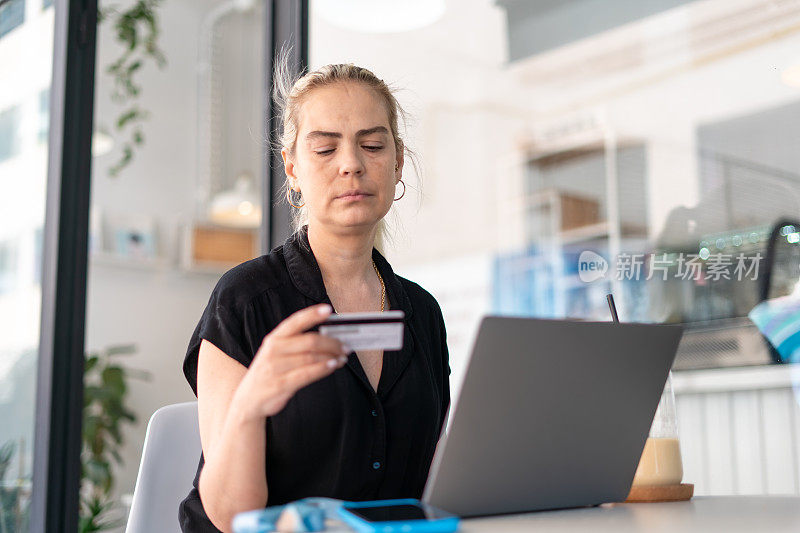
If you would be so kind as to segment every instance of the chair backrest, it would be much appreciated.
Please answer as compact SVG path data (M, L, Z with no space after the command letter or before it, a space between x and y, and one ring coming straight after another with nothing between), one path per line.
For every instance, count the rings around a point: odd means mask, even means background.
M178 505L188 494L195 475L201 451L198 421L197 401L163 406L152 415L147 428L139 470L126 529L126 533L144 533L179 532L178 515Z

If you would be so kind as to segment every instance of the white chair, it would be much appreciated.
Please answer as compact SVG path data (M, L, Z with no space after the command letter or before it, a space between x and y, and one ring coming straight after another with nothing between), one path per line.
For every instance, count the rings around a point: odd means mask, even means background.
M198 422L197 401L170 405L160 408L152 415L147 428L140 465L125 533L146 533L179 532L178 507L189 491L196 472L201 451Z

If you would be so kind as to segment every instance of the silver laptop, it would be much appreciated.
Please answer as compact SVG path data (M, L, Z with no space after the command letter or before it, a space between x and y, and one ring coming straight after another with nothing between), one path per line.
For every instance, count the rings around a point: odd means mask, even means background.
M423 496L425 502L464 517L594 505L626 499L682 333L681 325L629 324L487 316L481 321L460 393L451 406L449 430L437 448Z

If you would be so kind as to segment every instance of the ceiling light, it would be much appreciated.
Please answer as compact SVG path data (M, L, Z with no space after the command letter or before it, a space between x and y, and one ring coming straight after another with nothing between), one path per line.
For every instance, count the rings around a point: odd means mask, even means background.
M312 4L314 11L331 24L340 28L365 33L378 33L401 32L422 28L439 20L445 14L445 0L440 0L315 0Z
M781 74L781 81L786 85L791 87L800 88L800 62L784 69Z

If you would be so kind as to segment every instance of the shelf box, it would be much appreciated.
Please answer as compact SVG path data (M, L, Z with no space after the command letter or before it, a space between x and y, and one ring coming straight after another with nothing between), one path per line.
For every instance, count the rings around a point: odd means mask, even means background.
M216 268L232 267L258 256L258 233L256 229L229 228L207 224L195 224L185 228L184 243L183 264L185 268L211 267Z
M561 204L560 210L561 214L561 225L560 229L563 231L585 226L593 225L600 221L599 202L593 199L583 197L570 194L566 194L562 192L557 196Z
M579 228L593 227L602 224L600 220L600 203L595 199L555 189L545 189L531 194L527 199L527 206L531 217L542 237L547 237Z

